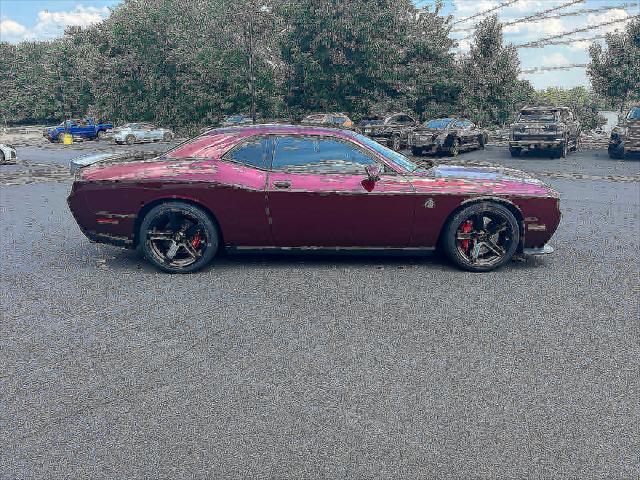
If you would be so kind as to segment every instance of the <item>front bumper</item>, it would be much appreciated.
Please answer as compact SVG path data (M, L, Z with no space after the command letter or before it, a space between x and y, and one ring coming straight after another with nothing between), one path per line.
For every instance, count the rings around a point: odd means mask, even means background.
M554 253L555 249L546 243L544 246L536 248L523 248L523 255L532 256L539 256L548 255Z

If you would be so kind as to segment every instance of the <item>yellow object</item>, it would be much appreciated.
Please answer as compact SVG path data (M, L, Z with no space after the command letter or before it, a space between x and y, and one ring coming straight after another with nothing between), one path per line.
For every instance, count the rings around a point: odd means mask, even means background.
M71 134L66 133L66 134L63 135L63 144L66 145L71 145L73 142L73 138Z

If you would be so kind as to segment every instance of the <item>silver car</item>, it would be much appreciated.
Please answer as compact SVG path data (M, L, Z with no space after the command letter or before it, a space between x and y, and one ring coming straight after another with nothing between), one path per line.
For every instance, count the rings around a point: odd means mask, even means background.
M13 146L4 144L0 144L0 164L7 163L13 163L16 159L16 150Z
M149 123L128 123L113 130L112 137L116 144L126 144L131 145L135 143L152 142L164 141L165 142L171 141L174 137L174 133L169 129L161 128Z

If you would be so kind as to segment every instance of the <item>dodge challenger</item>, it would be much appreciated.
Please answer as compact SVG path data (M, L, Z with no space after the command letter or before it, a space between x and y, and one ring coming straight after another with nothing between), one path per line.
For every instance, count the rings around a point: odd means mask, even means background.
M320 127L273 124L215 128L152 159L121 159L103 161L78 169L67 203L83 233L92 241L139 249L149 262L167 273L191 273L207 265L223 249L229 252L248 250L326 251L347 250L416 252L440 249L460 268L479 272L497 269L516 255L552 253L553 249L547 244L560 222L559 196L553 189L519 171L503 168L423 165L417 163L357 132Z

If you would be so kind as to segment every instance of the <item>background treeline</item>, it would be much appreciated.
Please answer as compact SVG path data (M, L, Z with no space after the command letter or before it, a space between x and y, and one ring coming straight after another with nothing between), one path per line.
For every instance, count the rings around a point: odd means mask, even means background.
M477 27L470 53L456 57L453 52L454 42L449 36L452 19L441 15L439 5L433 10L418 10L410 0L125 0L106 20L89 28L69 28L62 38L46 42L0 43L0 61L6 73L0 78L0 120L5 124L58 121L66 117L90 115L116 121L152 121L186 131L217 122L225 114L252 112L252 98L256 99L255 109L260 117L297 119L307 113L319 111L343 111L355 118L397 110L411 111L422 118L445 115L464 115L484 126L505 125L522 104L555 100L578 105L588 128L598 123L597 102L585 88L562 91L536 92L528 81L518 80L520 66L516 48L502 45L502 27L496 16L488 17ZM595 53L605 62L607 51Z

